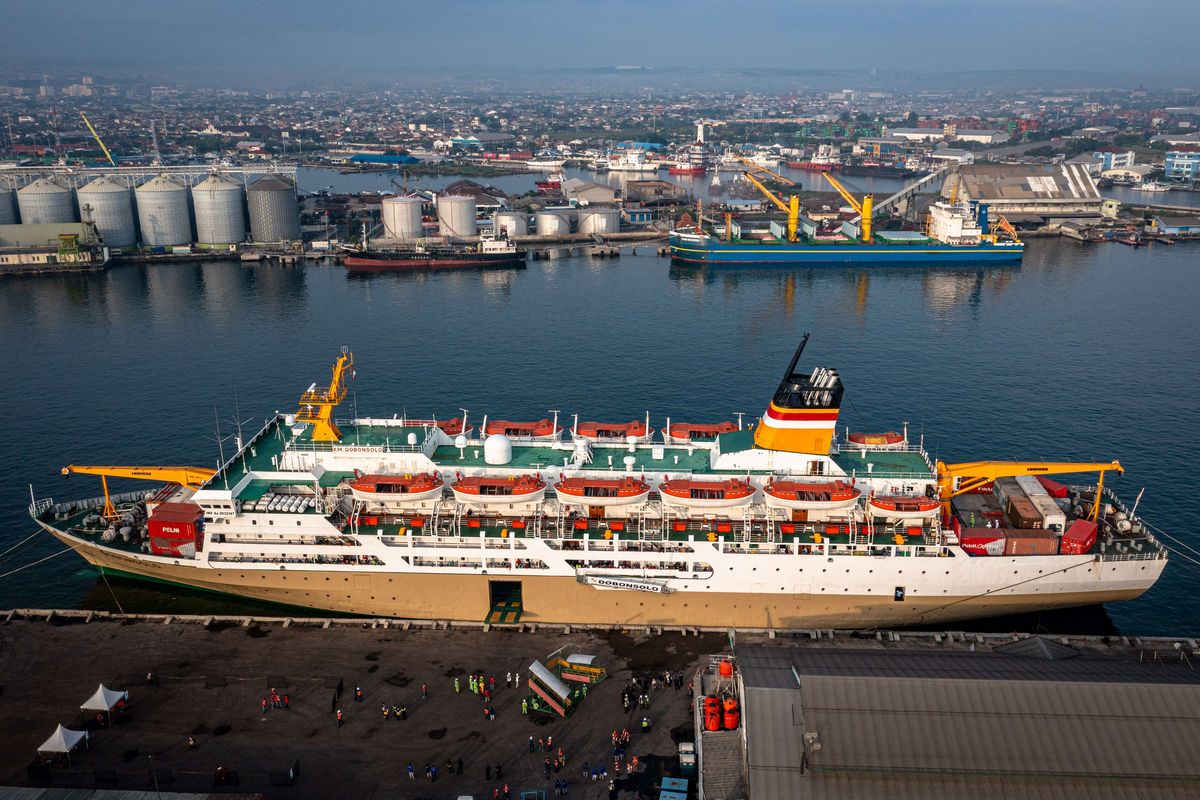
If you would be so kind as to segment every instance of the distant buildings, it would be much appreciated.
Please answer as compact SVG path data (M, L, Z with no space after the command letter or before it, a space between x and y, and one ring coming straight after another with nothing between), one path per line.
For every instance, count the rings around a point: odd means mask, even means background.
M1192 181L1200 179L1200 145L1193 146L1181 146L1166 153L1164 163L1164 177L1169 180Z
M960 128L951 123L940 128L884 128L884 134L890 138L900 138L909 141L920 141L929 142L945 140L950 141L970 142L986 144L997 144L1006 141L1010 138L1010 133L1006 130Z

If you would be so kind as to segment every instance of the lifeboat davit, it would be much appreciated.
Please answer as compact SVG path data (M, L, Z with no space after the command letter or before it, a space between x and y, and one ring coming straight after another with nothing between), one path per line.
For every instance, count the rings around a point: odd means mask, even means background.
M466 428L464 431L464 418L456 417L450 419L437 422L436 426L449 436L454 437L461 434L469 433L474 428Z
M764 488L764 497L768 507L801 510L834 510L852 508L861 496L861 491L845 481L817 482L804 482L789 480L769 482Z
M664 432L664 438L668 444L687 444L698 441L711 441L721 434L734 432L738 430L736 424L730 421L713 424L671 423Z
M741 479L713 480L694 480L683 478L679 478L659 483L658 490L665 505L692 508L718 508L741 507L750 505L755 494L755 487L746 481Z
M893 431L881 433L849 433L847 439L850 445L859 448L882 450L899 449L907 446L907 439L905 434Z
M940 503L937 499L920 496L886 495L879 495L868 498L868 509L877 516L895 519L927 519L937 517L940 512Z
M620 506L644 503L649 496L650 486L643 479L628 476L614 479L601 479L577 477L561 478L554 486L560 503L582 506Z
M556 439L560 436L562 431L561 427L556 429L554 423L548 419L542 419L537 421L527 422L500 420L487 421L484 432L486 435L502 434L510 438L544 440L551 441Z
M648 430L645 421L636 420L626 423L579 422L573 433L576 437L592 441L626 442L628 437L632 436L638 439L643 439L653 432Z
M521 475L523 476L459 476L451 486L456 500L461 503L480 504L515 504L541 501L544 497L547 484L540 476Z
M444 486L444 480L435 473L419 473L406 475L384 474L368 474L357 477L350 485L353 497L357 500L385 503L412 503L440 497Z

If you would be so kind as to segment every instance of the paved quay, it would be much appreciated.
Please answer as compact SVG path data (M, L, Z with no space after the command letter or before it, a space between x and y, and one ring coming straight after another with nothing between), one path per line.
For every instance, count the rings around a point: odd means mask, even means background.
M569 798L609 797L607 781L581 781L583 764L613 766L612 729L628 728L634 736L628 754L640 756L638 772L618 783L619 796L649 795L677 750L671 734L691 736L685 689L653 691L650 709L623 710L621 692L630 678L664 670L694 672L703 658L728 646L724 635L594 633L410 629L394 622L290 624L225 620L164 624L164 620L60 617L51 620L14 618L0 625L0 689L7 721L0 736L0 786L31 785L27 767L57 724L78 729L83 718L78 706L101 684L130 691L127 719L92 734L90 748L72 754L70 770L57 770L49 785L154 790L149 769L158 769L161 790L176 792L264 792L267 797L456 798L464 794L486 799L507 783L514 799L522 789L544 789L551 798L555 779L569 780ZM522 716L520 706L527 691L504 688L507 672L519 673L524 682L529 664L559 650L593 654L609 672L568 720L541 714ZM495 720L485 720L482 699L467 690L467 673L496 675ZM545 780L543 752L529 753L528 737L553 737L555 753L561 745L568 765ZM272 687L287 696L290 708L261 710L261 702ZM272 786L271 773L285 773L298 761L300 774L293 786ZM238 786L214 787L218 766L238 773ZM407 720L383 719L383 704L407 706ZM345 717L339 729L331 708L339 678L345 688L337 704ZM639 730L643 714L654 722L648 735ZM436 782L425 779L426 763L438 769ZM449 774L448 766L462 758L463 774ZM418 777L410 782L405 766L411 761ZM460 677L462 693L454 694L453 677ZM429 684L429 699L421 699L421 684ZM354 701L355 688L363 689L364 701ZM146 685L146 672L153 673L155 685Z

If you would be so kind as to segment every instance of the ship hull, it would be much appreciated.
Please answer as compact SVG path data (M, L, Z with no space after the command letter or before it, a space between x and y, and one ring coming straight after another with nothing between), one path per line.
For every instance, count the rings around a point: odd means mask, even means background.
M510 268L524 266L524 250L515 254L476 254L452 256L443 256L420 254L398 257L376 256L372 257L352 256L348 255L344 258L343 265L349 272L377 272L485 268Z
M868 264L888 264L924 266L934 264L1016 264L1023 258L1024 248L1020 245L986 243L975 246L954 246L935 242L896 245L843 243L831 244L751 242L691 242L672 237L670 241L671 258L676 262L707 266L748 266L821 265L838 266Z
M893 598L890 585L877 594L857 594L841 591L832 584L817 592L811 584L793 584L778 592L755 583L749 592L641 591L626 589L598 589L569 576L520 574L447 574L374 570L282 570L235 564L227 568L190 565L185 559L149 558L93 544L43 523L43 527L72 548L103 573L131 577L283 605L356 616L479 622L489 616L491 582L520 583L522 622L587 625L653 625L788 629L887 627L936 624L985 617L1098 604L1136 598L1151 586L1165 561L1143 562L1136 580L1080 580L1073 591L916 595L911 590L901 603Z

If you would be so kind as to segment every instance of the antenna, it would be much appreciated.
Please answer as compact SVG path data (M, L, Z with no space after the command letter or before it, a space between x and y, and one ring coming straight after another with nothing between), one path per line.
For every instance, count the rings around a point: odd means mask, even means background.
M784 375L782 381L786 382L790 381L792 377L795 373L795 369L809 339L810 333L806 332L792 358L787 370Z

